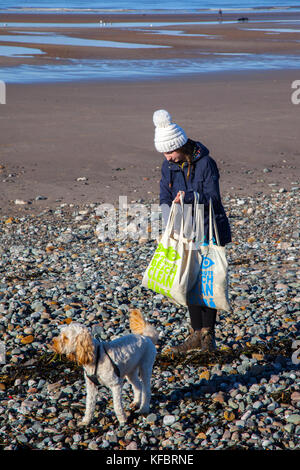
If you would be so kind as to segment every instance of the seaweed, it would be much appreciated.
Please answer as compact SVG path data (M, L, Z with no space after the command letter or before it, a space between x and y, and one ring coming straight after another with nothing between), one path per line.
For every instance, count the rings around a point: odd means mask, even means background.
M189 366L198 367L208 367L217 364L230 364L242 355L250 357L254 354L262 354L265 362L274 362L278 356L291 358L293 352L291 339L282 339L268 343L264 343L242 347L234 350L229 348L224 350L218 350L210 352L203 352L200 350L193 350L187 353L173 357L171 353L158 353L155 362L155 366L164 371L172 368ZM6 387L11 387L17 378L23 380L42 378L52 383L57 382L63 375L65 383L71 383L83 377L82 368L69 360L63 356L53 353L48 353L38 356L35 351L31 351L30 357L27 356L25 360L17 364L9 365L4 372L0 373L0 383L5 384Z
M240 348L234 349L227 348L223 350L218 350L210 352L204 352L196 349L184 354L178 354L177 356L173 356L171 351L162 354L158 354L155 364L163 370L167 370L170 366L175 368L179 365L182 367L190 365L196 367L206 367L217 364L229 364L240 357L242 354L248 357L252 357L253 354L262 354L265 361L271 362L276 360L277 356L281 356L291 358L293 352L291 339L281 339L279 340L266 343L266 342L254 345L246 345Z
M10 365L5 373L0 373L0 383L5 384L6 388L12 387L14 384L16 379L20 379L21 381L30 379L40 379L42 378L52 383L56 382L64 376L64 382L71 383L83 377L82 368L81 367L62 356L55 353L44 353L43 355L36 357L36 353L30 360L27 356L26 361L25 361L15 365ZM67 366L68 372L65 371Z

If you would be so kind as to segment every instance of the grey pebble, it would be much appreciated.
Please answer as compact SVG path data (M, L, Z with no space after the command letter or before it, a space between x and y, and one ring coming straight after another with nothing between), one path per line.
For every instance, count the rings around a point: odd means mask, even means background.
M292 424L299 425L300 423L300 414L290 414L286 419L287 422Z
M171 426L176 421L176 417L172 415L167 415L165 416L164 416L163 420L163 424L166 426Z
M147 414L146 421L150 423L152 423L153 421L153 423L157 421L158 418L156 414L152 413L151 412L148 416Z

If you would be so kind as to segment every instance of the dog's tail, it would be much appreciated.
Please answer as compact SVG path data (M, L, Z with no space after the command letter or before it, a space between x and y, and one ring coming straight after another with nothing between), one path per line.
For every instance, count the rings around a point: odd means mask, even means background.
M156 329L146 321L145 320L140 310L138 309L132 309L130 312L130 327L131 331L135 334L146 336L150 338L155 345L158 341L158 337L159 335Z

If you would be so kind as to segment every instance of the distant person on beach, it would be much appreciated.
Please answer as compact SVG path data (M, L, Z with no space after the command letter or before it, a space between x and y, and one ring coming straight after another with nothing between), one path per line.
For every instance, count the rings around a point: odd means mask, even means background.
M222 15L222 11L223 10L219 9L219 20L222 21L223 16Z
M216 162L210 157L208 149L200 142L188 138L184 130L172 121L170 114L165 110L157 110L153 116L155 131L154 143L157 151L163 154L164 158L161 169L160 192L160 204L165 225L168 219L172 201L179 202L180 192L183 192L184 204L193 204L195 191L199 194L199 204L204 204L204 228L205 240L208 242L209 200L212 199L219 234L220 244L223 246L231 242L231 232L228 220L221 201L219 186L219 173ZM200 348L205 351L210 351L214 349L214 341L217 310L206 306L198 305L188 305L192 331L185 341L171 349L174 354L183 353L195 348Z

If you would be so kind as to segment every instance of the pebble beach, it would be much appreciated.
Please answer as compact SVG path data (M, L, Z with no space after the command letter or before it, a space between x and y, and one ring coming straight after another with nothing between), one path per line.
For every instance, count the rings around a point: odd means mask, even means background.
M295 208L300 202L296 185L289 190L281 188L271 194L241 198L224 194L223 199L235 236L227 251L230 268L230 298L233 310L231 314L219 310L216 331L217 350L211 353L192 351L186 356L171 358L165 348L184 339L189 331L187 310L171 303L161 295L155 295L141 286L142 275L156 247L156 240L139 237L134 221L128 225L126 237L121 229L115 239L99 235L100 217L98 204L75 205L63 204L33 216L1 218L1 240L0 331L7 355L0 374L0 443L2 449L69 450L203 450L299 450L300 423L299 362L299 230ZM128 414L128 423L120 427L114 415L111 396L105 387L100 387L95 416L90 426L84 428L76 426L84 411L85 391L82 369L50 351L48 345L59 332L60 325L76 321L88 325L99 339L109 341L129 332L129 308L139 308L160 333L157 356L153 371L151 409L149 415L141 416L128 412L132 394L128 385L124 389L124 404ZM149 224L160 215L149 211Z

